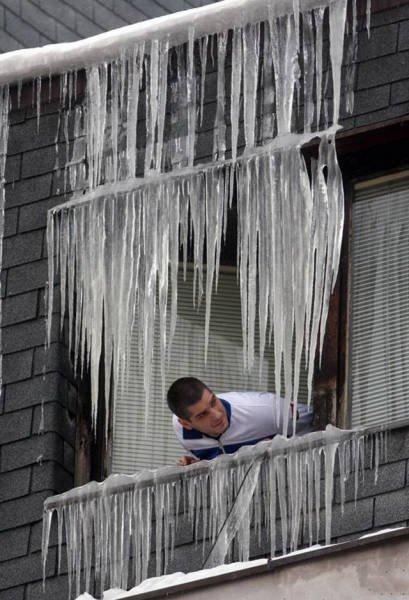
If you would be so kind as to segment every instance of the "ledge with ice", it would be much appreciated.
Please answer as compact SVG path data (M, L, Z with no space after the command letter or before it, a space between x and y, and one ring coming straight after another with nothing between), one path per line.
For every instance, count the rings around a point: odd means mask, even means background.
M210 462L205 461L185 467L170 467L143 471L132 476L114 474L102 483L94 482L46 500L43 524L43 558L45 567L53 515L57 516L59 565L61 561L63 525L66 532L66 546L70 588L76 587L76 595L90 591L92 575L102 591L109 588L127 589L147 579L153 551L157 577L169 571L177 543L176 534L180 513L186 516L184 527L191 527L194 539L202 545L197 550L203 557L203 568L210 568L232 560L233 539L237 544L239 561L249 561L251 535L264 529L269 545L269 555L274 557L277 549L284 554L299 549L301 527L304 532L304 543L310 546L325 539L326 544L330 544L336 458L338 463L341 508L345 502L345 483L351 476L354 480L356 497L363 469L368 465L374 467L376 481L379 462L386 453L386 433L367 430L341 430L328 425L326 430L288 439L277 435L273 440L242 448L235 455L223 455ZM322 483L324 487L324 500L322 505Z
M39 48L17 50L0 56L0 85L15 83L22 80L30 80L40 76L47 76L91 65L96 62L109 61L121 55L127 47L133 46L135 43L155 39L167 39L172 47L188 41L189 30L194 28L196 37L217 33L235 27L239 27L249 22L262 21L270 16L278 17L292 12L296 3L292 0L225 0L221 2L144 21L75 42L49 45ZM302 9L307 10L314 8L328 6L329 2L320 0L303 0Z

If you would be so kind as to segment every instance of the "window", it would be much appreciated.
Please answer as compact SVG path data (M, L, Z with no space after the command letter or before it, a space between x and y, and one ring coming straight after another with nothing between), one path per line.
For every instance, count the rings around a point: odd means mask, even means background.
M246 375L243 371L240 296L236 270L231 267L220 267L218 292L213 294L207 366L204 365L204 319L205 307L203 302L199 310L193 308L193 273L190 269L184 282L181 268L178 289L178 321L166 382L167 387L176 379L182 376L195 376L205 381L207 385L217 392L233 390L274 390L273 345L266 347L261 377L259 378L260 363L257 359L252 373ZM176 439L172 428L171 415L166 403L165 394L161 388L160 367L156 348L153 372L153 393L146 429L143 416L144 410L143 383L141 371L136 356L137 339L135 334L129 364L127 381L119 391L115 409L111 472L131 473L138 469L156 467L167 464L174 464L183 451ZM306 375L302 372L300 386L301 401L306 401Z
M352 209L352 242L349 347L349 384L351 403L350 423L352 427L382 425L409 418L408 392L409 388L409 176L403 176L357 184Z

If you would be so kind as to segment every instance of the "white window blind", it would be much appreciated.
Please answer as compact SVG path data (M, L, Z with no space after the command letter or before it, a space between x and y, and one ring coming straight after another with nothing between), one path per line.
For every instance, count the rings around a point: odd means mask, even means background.
M236 271L222 269L219 278L218 292L213 294L207 367L204 363L204 302L198 311L193 306L193 273L188 270L186 283L180 275L178 287L178 320L167 377L166 390L175 379L184 376L196 376L217 392L236 390L274 390L274 371L272 346L266 348L261 380L259 378L259 360L257 359L253 373L247 376L243 370L240 298ZM115 410L112 456L112 472L131 473L143 468L150 468L175 463L183 451L175 437L165 396L162 392L157 343L154 351L153 392L146 431L143 413L144 409L143 382L136 352L137 343L136 336L132 337L132 349L127 376L127 384L120 389ZM302 371L300 386L300 399L306 402L306 376Z
M356 191L356 200L353 205L352 218L352 270L350 308L350 344L349 348L350 362L351 427L381 425L409 418L409 178Z

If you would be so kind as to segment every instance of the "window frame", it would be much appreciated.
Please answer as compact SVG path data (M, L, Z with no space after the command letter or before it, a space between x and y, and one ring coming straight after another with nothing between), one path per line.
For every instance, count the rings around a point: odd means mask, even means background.
M351 261L352 226L352 206L355 194L355 185L365 181L374 181L383 178L402 177L409 169L409 155L407 148L409 137L409 117L402 119L394 119L387 122L368 126L339 133L337 140L338 156L344 184L345 202L345 220L339 270L335 289L331 297L322 360L323 369L319 369L317 360L314 376L313 398L317 426L322 428L329 424L346 429L350 427L351 404L348 373L349 355L350 299L352 266ZM398 427L409 423L409 419L402 423L398 422L392 427Z

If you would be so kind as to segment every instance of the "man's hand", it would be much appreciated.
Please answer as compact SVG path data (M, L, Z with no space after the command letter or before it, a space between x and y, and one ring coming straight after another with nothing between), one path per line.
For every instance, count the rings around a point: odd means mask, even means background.
M178 464L182 466L187 466L194 463L199 462L199 459L189 455L183 455L185 456L181 456L178 460Z

